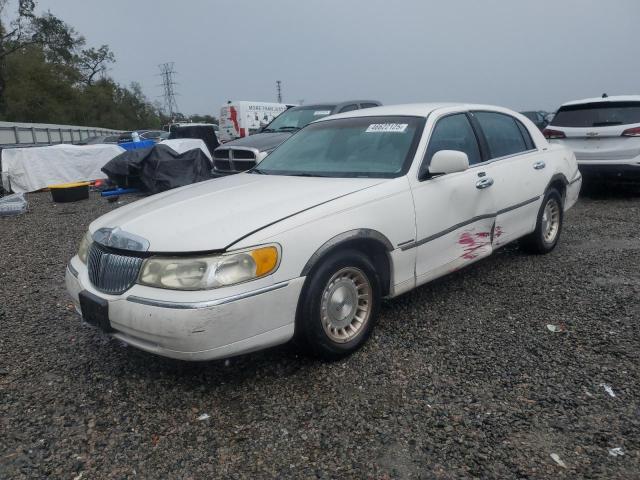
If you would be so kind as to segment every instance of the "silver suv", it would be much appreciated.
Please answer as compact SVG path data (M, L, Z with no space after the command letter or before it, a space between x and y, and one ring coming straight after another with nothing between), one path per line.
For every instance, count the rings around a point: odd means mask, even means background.
M574 151L580 171L585 175L609 177L619 177L640 179L640 95L626 96L604 96L602 97L570 102L562 105L550 124L542 132L549 141L563 144Z

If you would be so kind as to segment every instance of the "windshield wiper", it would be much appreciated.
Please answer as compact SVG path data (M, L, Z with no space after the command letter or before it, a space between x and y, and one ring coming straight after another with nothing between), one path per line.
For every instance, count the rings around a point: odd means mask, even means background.
M276 130L269 128L265 128L263 129L258 133L272 132L276 132Z
M276 131L287 131L296 130L300 130L300 127L290 126L283 126L285 127L281 127Z
M305 172L302 172L298 173L288 173L285 175L289 176L308 177L328 177L328 175L316 174L309 173Z
M263 171L258 169L258 168L254 168L247 172L248 173L253 173L263 175L268 175Z

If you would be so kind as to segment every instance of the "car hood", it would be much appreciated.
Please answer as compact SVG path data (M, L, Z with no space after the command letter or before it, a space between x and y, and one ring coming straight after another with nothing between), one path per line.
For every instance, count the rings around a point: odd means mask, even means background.
M231 147L242 147L255 148L261 151L269 151L274 149L291 136L293 132L282 132L278 133L259 133L224 143L220 148Z
M210 180L149 197L113 211L94 221L89 228L92 233L101 228L112 228L148 240L150 252L201 252L227 249L239 240L277 222L319 205L386 181L382 179L301 177L249 174L241 174Z

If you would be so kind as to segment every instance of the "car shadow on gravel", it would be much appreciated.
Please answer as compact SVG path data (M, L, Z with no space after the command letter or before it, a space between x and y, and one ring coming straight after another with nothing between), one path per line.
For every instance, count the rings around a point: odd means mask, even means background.
M620 180L604 179L593 177L584 177L583 184L581 189L580 196L586 198L596 200L621 199L636 199L640 197L640 181L626 181Z
M191 386L201 387L205 385L215 388L219 385L236 385L254 382L258 379L284 379L295 375L301 370L312 369L316 366L322 366L322 361L302 355L294 346L288 344L225 359L197 362L192 362L162 357L126 346L123 342L109 338L104 346L106 350L111 350L110 364L100 367L104 374L111 375L115 369L124 377L143 377L149 380L163 379L187 388Z
M186 388L193 387L214 389L221 385L239 385L256 381L258 379L284 379L295 376L301 372L308 376L315 370L321 370L333 365L338 365L352 361L364 350L380 348L370 341L358 352L351 356L338 361L329 363L305 354L297 347L291 343L263 350L225 359L200 362L191 362L161 357L129 347L116 339L105 339L104 348L111 351L109 367L103 366L105 374L112 374L114 369L124 376L135 377L146 377L150 380L159 379L169 380ZM496 266L495 262L507 262L511 260L499 258L503 256L510 257L529 256L518 248L517 243L512 243L500 249L492 256L449 275L437 279L399 297L382 301L381 319L373 334L384 332L387 341L393 344L399 341L399 334L396 330L386 328L390 317L402 316L406 307L414 308L426 298L440 298L443 302L454 301L455 292L465 288L467 278L484 278ZM375 356L376 352L368 352Z

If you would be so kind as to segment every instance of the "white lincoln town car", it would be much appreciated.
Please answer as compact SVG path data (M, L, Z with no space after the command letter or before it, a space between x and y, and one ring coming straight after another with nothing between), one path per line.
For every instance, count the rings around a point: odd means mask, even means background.
M339 359L360 347L372 332L382 298L391 298L490 255L494 250L517 239L531 253L549 253L559 241L564 212L576 202L582 182L573 153L562 145L551 145L526 117L504 108L463 104L416 104L359 110L324 118L300 130L249 172L204 182L155 195L110 212L93 222L66 270L66 286L84 320L132 346L164 356L188 360L223 358L295 340L303 349L326 359Z

